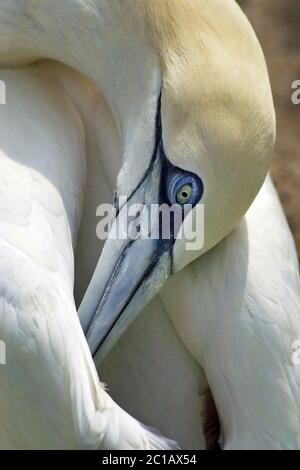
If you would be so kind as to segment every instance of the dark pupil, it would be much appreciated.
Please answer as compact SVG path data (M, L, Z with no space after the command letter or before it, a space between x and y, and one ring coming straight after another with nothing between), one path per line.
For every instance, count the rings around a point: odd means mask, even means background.
M184 191L183 191L182 195L184 198L188 197L188 193Z

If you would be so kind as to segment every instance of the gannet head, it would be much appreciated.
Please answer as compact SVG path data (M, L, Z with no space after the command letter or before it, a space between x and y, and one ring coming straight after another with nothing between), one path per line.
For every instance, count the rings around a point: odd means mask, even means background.
M90 286L79 310L83 327L93 354L104 355L130 323L174 271L178 271L221 241L239 222L253 201L265 178L273 151L275 131L275 117L268 75L263 54L253 31L240 9L232 1L222 2L222 15L218 15L219 0L189 0L183 9L180 0L146 2L145 19L151 46L160 59L161 89L156 97L156 117L153 121L154 128L151 154L128 155L118 177L117 217L112 229L133 227L133 231L122 238L114 236L107 240ZM167 222L154 212L149 229L149 208L156 204L175 205L183 216L179 227L172 218ZM203 229L203 242L189 250L195 227L198 234ZM204 207L204 225L199 218L199 207ZM170 237L162 236L167 224ZM127 204L120 203L122 196L127 198ZM143 210L135 205L143 205Z

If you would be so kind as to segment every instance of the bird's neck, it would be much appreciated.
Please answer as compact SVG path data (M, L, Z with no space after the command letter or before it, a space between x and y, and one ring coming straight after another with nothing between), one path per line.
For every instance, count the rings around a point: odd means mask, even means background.
M100 88L107 100L115 116L121 132L124 152L131 152L132 141L137 146L144 146L152 141L151 136L156 108L156 100L161 85L159 68L157 56L149 41L142 11L136 2L97 0L26 0L22 2L11 0L0 7L0 66L18 66L30 63L36 60L46 58L55 60L70 66L88 77ZM135 140L133 132L140 135Z

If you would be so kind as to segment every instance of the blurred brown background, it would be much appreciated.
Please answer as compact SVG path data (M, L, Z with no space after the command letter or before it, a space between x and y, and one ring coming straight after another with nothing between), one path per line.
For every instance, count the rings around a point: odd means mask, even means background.
M263 47L268 65L272 85L277 116L277 143L274 161L272 167L272 174L286 212L288 219L296 240L299 259L300 257L300 132L300 105L296 106L291 101L292 90L291 85L294 80L300 80L300 0L239 0L238 2L245 12L252 24Z

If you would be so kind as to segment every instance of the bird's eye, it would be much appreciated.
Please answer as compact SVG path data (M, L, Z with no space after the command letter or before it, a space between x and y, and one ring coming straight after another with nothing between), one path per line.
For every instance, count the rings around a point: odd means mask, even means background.
M191 185L189 184L185 184L177 191L176 196L176 202L181 205L188 204L191 198L193 193L193 189Z
M203 195L204 189L202 180L196 175L191 173L177 173L173 174L169 181L169 186L168 190L170 203L173 204L178 204L182 206L189 204L195 205L199 202Z

